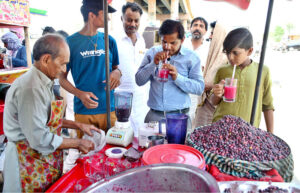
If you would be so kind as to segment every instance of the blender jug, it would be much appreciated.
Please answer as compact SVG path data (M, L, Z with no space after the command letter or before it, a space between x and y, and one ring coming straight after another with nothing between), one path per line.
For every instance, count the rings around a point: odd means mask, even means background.
M119 122L128 122L129 117L131 112L132 102L133 94L129 92L116 92L114 93L115 101L115 111L118 123Z

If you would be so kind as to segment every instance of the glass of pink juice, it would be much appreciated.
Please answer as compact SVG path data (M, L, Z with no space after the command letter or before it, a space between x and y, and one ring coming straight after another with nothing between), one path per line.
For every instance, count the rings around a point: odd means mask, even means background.
M225 80L224 93L223 100L226 102L235 102L237 86L237 79L226 78Z
M167 82L168 81L169 69L168 69L163 68L159 69L158 73L158 77L160 82Z

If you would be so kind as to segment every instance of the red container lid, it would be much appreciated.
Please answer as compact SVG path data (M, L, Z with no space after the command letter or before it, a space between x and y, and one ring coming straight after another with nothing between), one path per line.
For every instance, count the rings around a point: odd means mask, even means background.
M204 170L205 168L205 160L203 154L197 150L189 146L176 144L165 144L161 145L158 145L150 148L146 150L143 154L142 160L145 166L146 165L165 163L179 163L191 165L199 168Z

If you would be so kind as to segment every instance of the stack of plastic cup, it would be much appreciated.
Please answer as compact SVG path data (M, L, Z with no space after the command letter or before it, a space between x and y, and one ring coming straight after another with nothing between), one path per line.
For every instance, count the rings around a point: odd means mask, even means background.
M77 181L75 186L74 187L74 192L81 192L91 185L96 182L93 178L83 178Z

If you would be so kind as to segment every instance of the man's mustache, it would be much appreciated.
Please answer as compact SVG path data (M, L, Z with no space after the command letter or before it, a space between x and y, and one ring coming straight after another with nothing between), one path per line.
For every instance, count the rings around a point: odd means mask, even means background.
M137 28L133 26L130 26L126 28L129 30L133 30L137 29Z
M198 33L202 36L201 32L199 30L195 30L193 33L193 34Z

